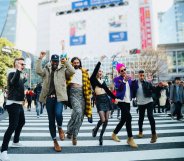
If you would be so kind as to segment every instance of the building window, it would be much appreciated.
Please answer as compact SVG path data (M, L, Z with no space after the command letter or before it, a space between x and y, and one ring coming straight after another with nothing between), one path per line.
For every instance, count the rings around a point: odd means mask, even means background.
M178 73L184 73L184 68L178 68Z

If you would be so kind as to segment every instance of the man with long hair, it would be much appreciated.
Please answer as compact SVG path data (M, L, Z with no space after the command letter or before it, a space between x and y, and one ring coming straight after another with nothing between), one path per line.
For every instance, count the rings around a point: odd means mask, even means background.
M92 122L92 109L90 101L91 95L91 86L88 73L87 70L83 69L82 67L81 60L77 57L75 57L71 59L71 62L73 66L75 69L75 74L70 77L67 82L69 89L70 100L73 111L72 110L71 118L68 123L67 128L67 138L71 139L72 137L72 143L73 145L77 145L77 137L78 133L83 121L84 115L86 115L88 119L89 122Z

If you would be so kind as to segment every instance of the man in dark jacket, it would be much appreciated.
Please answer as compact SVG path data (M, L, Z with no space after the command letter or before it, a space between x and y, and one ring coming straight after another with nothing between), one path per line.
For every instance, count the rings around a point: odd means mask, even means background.
M145 114L145 110L147 110L147 114L149 122L150 122L152 134L150 143L151 142L152 143L156 142L157 138L157 136L155 128L155 121L153 115L153 101L152 96L153 88L152 84L146 81L145 82L144 72L145 71L141 70L139 72L139 79L134 81L134 88L132 89L135 89L133 93L133 98L135 97L137 98L137 102L139 110L139 122L138 120L139 128L139 132L138 137L141 138L143 137L143 127L142 129Z
M34 90L35 98L34 97L35 101L37 116L38 119L40 115L41 114L43 113L43 106L42 102L39 101L39 98L42 88L41 82L40 84L39 82Z
M23 80L22 75L22 70L23 72L25 66L23 58L18 58L14 60L14 64L15 72L13 72L9 73L8 78L8 93L6 105L6 108L8 112L9 116L9 126L4 135L3 141L1 149L1 153L0 158L2 161L9 160L9 158L7 154L8 146L10 140L13 133L15 132L14 136L13 145L15 147L19 147L23 145L20 142L19 144L19 139L22 128L24 126L25 122L25 117L23 108L22 104L24 100L24 84L26 80L25 77Z
M184 102L184 92L183 88L180 84L180 77L176 77L175 80L175 84L172 85L170 91L170 99L171 103L174 103L175 109L172 115L174 116L177 115L177 120L181 121L183 117L181 113L181 109L182 105Z

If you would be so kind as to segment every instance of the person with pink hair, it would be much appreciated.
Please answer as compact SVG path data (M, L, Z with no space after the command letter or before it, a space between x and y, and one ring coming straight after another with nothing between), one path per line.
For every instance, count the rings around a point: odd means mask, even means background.
M133 83L129 76L127 75L126 71L126 67L124 64L118 63L116 66L116 70L118 71L119 75L118 77L114 78L114 83L116 91L116 97L118 100L118 105L121 111L121 117L120 121L114 130L112 134L112 139L115 141L120 142L120 140L117 135L118 133L122 128L125 123L126 123L126 128L128 136L127 143L131 146L129 147L137 148L138 146L134 141L132 133L132 124L131 126L132 117L130 111L130 103L132 98L133 90Z

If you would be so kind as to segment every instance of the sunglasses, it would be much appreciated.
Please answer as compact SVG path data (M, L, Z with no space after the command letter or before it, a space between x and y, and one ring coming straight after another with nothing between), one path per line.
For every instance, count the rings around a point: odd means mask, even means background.
M126 67L125 69L120 70L120 72L122 72L126 71Z
M19 63L20 65L25 66L27 64L21 63Z

